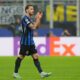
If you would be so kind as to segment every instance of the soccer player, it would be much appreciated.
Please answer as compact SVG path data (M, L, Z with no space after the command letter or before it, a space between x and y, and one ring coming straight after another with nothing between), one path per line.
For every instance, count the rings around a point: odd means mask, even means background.
M21 78L21 77L18 73L18 71L20 67L21 62L24 58L26 55L31 55L33 59L34 63L34 65L35 65L37 69L40 74L41 77L47 77L52 74L50 73L43 72L42 67L41 69L40 63L38 59L39 56L35 47L35 44L33 38L33 30L38 28L40 24L42 16L43 15L42 12L38 12L35 17L35 22L32 22L31 17L33 16L34 12L34 7L31 5L27 5L25 8L25 13L26 13L24 17L23 17L21 22L22 26L22 30L23 30L20 43L20 50L19 55L16 60L15 63L15 68L13 76L15 78Z

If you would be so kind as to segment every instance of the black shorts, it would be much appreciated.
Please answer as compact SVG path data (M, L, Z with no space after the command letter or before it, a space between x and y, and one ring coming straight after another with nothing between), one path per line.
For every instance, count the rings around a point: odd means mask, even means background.
M21 45L20 48L20 50L19 54L22 55L27 55L27 56L37 53L37 50L35 49L35 45L29 45L31 46L27 45Z

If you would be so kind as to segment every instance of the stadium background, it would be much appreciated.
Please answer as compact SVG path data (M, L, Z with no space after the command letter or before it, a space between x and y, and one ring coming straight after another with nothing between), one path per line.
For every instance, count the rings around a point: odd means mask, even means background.
M44 15L43 16L41 28L37 30L37 33L35 30L34 34L37 34L38 31L38 36L47 36L50 31L52 30L53 34L57 36L62 36L63 34L61 33L65 31L65 29L69 31L68 32L72 35L70 36L78 36L80 35L79 22L79 0L0 0L0 36L19 36L21 33L20 21L23 14L25 13L24 10L26 4L33 4L35 8L35 15L38 10L42 10ZM4 29L7 32L3 33ZM44 32L44 33L41 32L45 31Z
M20 38L22 31L20 21L21 21L21 17L25 14L24 9L26 4L33 4L35 8L35 15L38 10L42 10L43 12L43 16L41 25L39 29L38 30L34 30L34 38L39 55L42 55L40 58L43 68L46 71L50 71L54 74L52 76L43 80L80 80L80 68L79 70L80 64L80 24L80 0L0 0L0 80L13 80L12 75L13 70L16 56L18 55L20 44L19 45ZM31 58L29 57L23 61L22 70L20 70L20 72L24 79L22 80L41 80L36 70L31 63ZM31 68L26 71L24 68L26 67ZM34 73L35 71L35 75ZM34 16L33 17L34 19ZM28 64L25 64L26 63Z
M79 3L80 1L78 0L0 0L0 45L1 49L0 50L0 54L1 56L5 56L10 55L10 56L17 55L19 50L19 38L21 35L22 31L20 21L21 21L21 17L25 14L24 8L25 9L26 4L30 4L34 5L35 11L35 15L37 11L40 10L43 12L43 16L41 25L39 29L38 30L34 30L34 34L36 45L38 49L39 54L46 55L47 50L49 53L47 54L52 55L50 54L55 53L55 55L59 55L60 53L60 55L64 54L69 55L80 55L79 52L79 43L80 37L79 39L80 33L80 19L79 21L80 13L79 15L80 11L79 9L80 7ZM51 37L53 38L57 37L59 38L58 42L56 39L53 45L49 44L51 43ZM69 51L69 49L66 53L66 48L64 46L65 44L68 48L72 46L74 47L70 48L74 50ZM56 41L57 42L60 44L55 44L59 46L58 47L54 46ZM56 50L58 49L59 51L55 51L56 48ZM48 41L47 45L46 42L46 41ZM50 45L49 46L49 47L46 46ZM60 46L64 45L63 46L63 47ZM5 50L2 49L5 48ZM67 36L67 40L66 38ZM58 54L56 53L58 52ZM34 19L34 16L33 17ZM53 43L53 40L52 41ZM76 40L78 41L75 41ZM53 53L50 53L51 52Z

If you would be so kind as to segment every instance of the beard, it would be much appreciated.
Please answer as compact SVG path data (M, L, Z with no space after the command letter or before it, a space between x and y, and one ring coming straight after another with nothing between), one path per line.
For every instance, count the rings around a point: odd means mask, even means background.
M33 13L29 13L30 16L33 16L35 14Z

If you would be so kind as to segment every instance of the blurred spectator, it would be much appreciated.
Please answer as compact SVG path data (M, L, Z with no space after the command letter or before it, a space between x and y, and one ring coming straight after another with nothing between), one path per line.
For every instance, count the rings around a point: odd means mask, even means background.
M47 37L51 37L55 36L51 30L48 34L47 32Z
M71 36L70 32L66 29L65 28L62 34L62 36Z
M21 24L21 20L18 18L17 17L15 24L15 36L20 36L22 31L22 28L20 22Z
M8 28L8 29L12 31L14 37L15 36L20 36L22 31L22 28L20 22L21 24L21 20L18 16L16 19L15 17L15 22L10 24Z
M15 26L12 22L8 27L7 29L11 31L13 34L14 37L15 35Z

